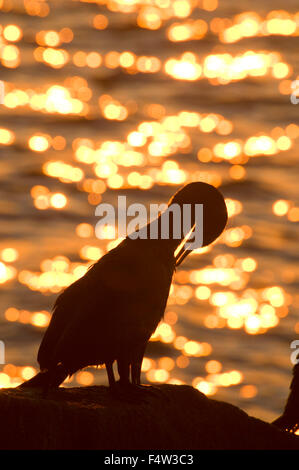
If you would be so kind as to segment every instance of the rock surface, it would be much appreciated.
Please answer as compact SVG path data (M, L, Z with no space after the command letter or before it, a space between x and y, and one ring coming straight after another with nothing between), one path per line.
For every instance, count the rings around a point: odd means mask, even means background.
M151 450L200 449L299 449L299 437L280 431L270 424L249 416L238 408L230 404L210 399L190 386L160 385L138 394L139 399L131 402L121 400L111 396L106 386L96 386L73 388L60 388L54 391L44 400L36 390L2 389L0 393L0 449L83 449L128 450L146 449Z

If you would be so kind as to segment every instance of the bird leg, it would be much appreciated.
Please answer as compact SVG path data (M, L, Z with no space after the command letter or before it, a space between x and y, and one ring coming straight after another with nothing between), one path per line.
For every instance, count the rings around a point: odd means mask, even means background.
M136 355L136 359L133 361L131 361L131 372L132 386L138 391L154 393L158 390L160 393L160 389L152 385L141 385L141 373L142 363L146 347L146 343L140 350L139 354Z
M148 341L145 341L138 345L138 347L135 351L134 356L133 354L134 359L132 360L131 361L131 376L132 384L139 386L141 385L141 371L143 359L145 353L147 342Z
M130 385L130 364L126 357L122 359L117 361L118 371L120 379L118 383L122 386L128 387L126 386Z
M136 385L140 385L141 383L141 374L142 358L140 362L140 360L135 361L131 363L131 376L132 384Z
M130 403L136 403L140 401L135 392L135 386L130 383L130 364L126 357L121 359L117 360L117 366L120 379L117 383L115 380L113 375L113 380L109 380L110 390L114 397L122 401ZM112 377L111 370L113 374L112 367L107 368L108 377Z
M141 385L141 382L140 377L141 373L142 359L131 363L131 372L132 382L131 386L134 387L134 390L139 392L148 392L153 393L157 391L161 392L159 391L161 390L152 385Z
M106 362L105 364L108 378L110 390L114 388L116 383L113 370L113 362Z
M117 361L117 365L119 374L121 379L117 383L114 376L113 366L113 362L109 362L105 363L109 384L109 390L112 395L116 398L125 401L132 402L131 396L128 395L128 390L125 386L130 385L129 378L126 382L126 363Z
M139 347L139 352L136 356L135 360L131 361L131 376L132 384L140 389L147 390L147 391L154 387L147 385L141 385L141 371L143 359L146 347L146 342L140 349Z

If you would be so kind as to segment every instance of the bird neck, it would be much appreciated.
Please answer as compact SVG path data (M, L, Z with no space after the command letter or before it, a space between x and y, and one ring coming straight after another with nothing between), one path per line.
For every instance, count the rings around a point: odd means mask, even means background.
M175 251L184 238L179 237L175 230L174 225L171 220L167 226L164 222L160 215L158 218L144 226L128 236L128 239L133 240L135 247L137 242L141 249L153 253L153 256L158 256L162 259L166 260L169 262L173 260Z

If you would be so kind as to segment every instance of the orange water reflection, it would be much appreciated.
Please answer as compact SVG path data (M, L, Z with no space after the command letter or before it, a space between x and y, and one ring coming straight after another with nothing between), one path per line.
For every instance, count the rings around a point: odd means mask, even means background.
M100 241L95 237L94 220L87 217L101 201L111 201L120 191L141 202L162 198L183 184L193 181L206 181L224 191L230 221L225 231L214 245L195 251L175 274L165 315L151 339L152 346L163 345L161 359L145 356L142 367L144 377L151 382L189 383L207 395L220 395L226 390L237 390L240 400L254 400L261 390L239 365L234 367L226 357L219 357L216 340L201 338L201 326L210 333L231 330L246 337L279 331L280 326L298 333L298 321L291 328L294 309L299 305L294 288L299 276L291 255L287 261L278 251L284 252L286 235L292 254L299 216L298 192L291 190L292 171L298 150L299 125L295 109L288 101L299 72L281 38L291 41L298 36L298 13L281 10L229 12L216 0L156 0L152 2L119 0L71 1L74 7L89 12L76 22L71 19L56 23L54 1L0 0L0 9L5 19L0 27L0 61L3 69L1 107L0 145L5 155L1 169L5 177L15 170L12 188L24 187L24 211L35 220L56 220L58 243L53 242L54 233L43 235L38 257L35 243L22 226L24 240L3 238L0 245L0 283L3 289L19 290L42 299L40 306L21 308L11 295L10 305L3 309L3 320L12 327L25 325L42 334L52 315L43 305L47 295L58 293L85 274L89 266L120 241L109 239L114 227L106 227L106 239ZM36 373L32 364L17 365L8 363L0 374L0 387L15 386ZM98 382L98 370L91 368L77 373L68 383L88 385ZM12 214L18 202L17 191L13 190L2 210ZM285 260L280 270L267 261L266 251ZM279 165L289 170L287 182L275 173ZM30 243L34 246L34 258L26 252ZM259 190L263 191L258 205L253 199ZM270 106L263 115L261 105ZM7 222L6 233L10 233L11 225ZM65 247L62 239L72 241ZM279 188L277 193L273 188L273 181ZM61 220L65 225L59 233Z

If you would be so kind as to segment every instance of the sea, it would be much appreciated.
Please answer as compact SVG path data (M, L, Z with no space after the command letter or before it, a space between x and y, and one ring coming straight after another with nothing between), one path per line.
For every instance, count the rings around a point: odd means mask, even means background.
M196 250L176 269L164 317L148 345L143 365L142 382L147 384L168 383L192 385L211 398L236 405L252 416L271 422L282 413L289 391L299 332L299 225L299 64L298 53L299 21L298 3L294 0L279 1L185 0L0 0L0 364L0 387L15 387L38 371L37 350L50 319L53 305L60 292L85 273L88 267L118 243L111 223L104 235L96 232L96 208L104 203L117 207L118 196L126 196L127 204L165 203L185 183L201 181L214 185L225 197L230 217L225 231L211 246ZM107 385L105 369L91 367L74 375L64 386Z

